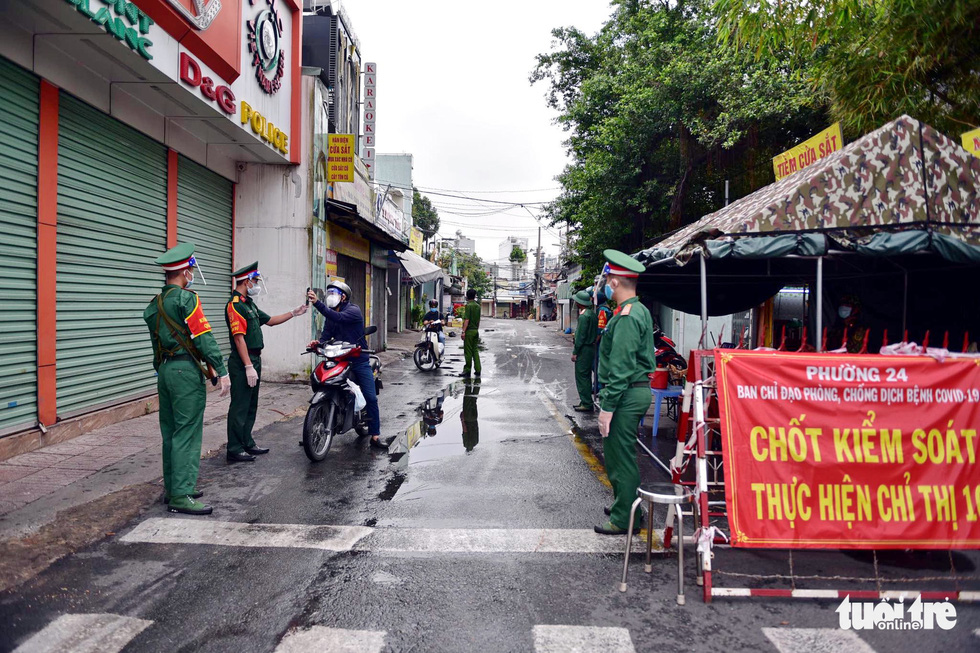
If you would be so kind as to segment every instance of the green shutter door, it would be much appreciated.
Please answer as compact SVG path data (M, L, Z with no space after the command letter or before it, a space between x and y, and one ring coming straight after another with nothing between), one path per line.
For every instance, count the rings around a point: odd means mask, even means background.
M167 153L163 145L62 92L59 104L57 279L57 405L59 418L96 407L155 392L151 342L141 313L163 285L163 273L152 261L166 249Z
M232 182L180 155L178 166L177 228L178 242L182 243L189 242L195 244L195 255L199 261L208 285L204 285L198 274L193 289L199 295L205 314L209 320L222 352L226 356L230 353L229 334L224 315L225 307L231 293L232 251L232 206L233 186Z
M3 284L3 308L0 312L0 432L36 422L37 399L36 264L39 82L34 76L0 57L0 158L0 235L0 278Z

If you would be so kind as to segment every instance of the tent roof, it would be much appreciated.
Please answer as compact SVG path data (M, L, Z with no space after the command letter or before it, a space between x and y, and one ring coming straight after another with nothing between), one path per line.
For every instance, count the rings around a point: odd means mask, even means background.
M955 262L980 262L980 161L947 136L908 116L902 116L813 164L751 194L671 234L651 248L633 255L648 265L668 258L684 266L696 252L706 250L709 258L772 258L793 254L818 257L833 248L880 256L931 251Z
M414 285L419 285L443 278L443 270L436 265L424 259L411 250L407 250L395 253L400 263L405 270L412 278Z

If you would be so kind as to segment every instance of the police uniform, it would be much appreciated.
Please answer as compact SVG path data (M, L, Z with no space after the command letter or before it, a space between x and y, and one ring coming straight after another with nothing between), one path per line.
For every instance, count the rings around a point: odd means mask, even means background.
M227 459L232 462L254 460L253 454L267 453L268 449L257 447L252 435L252 431L256 417L261 377L261 354L264 344L262 328L272 318L260 309L249 296L233 291L226 307L225 316L232 343L228 366L231 383L231 394L227 422ZM258 276L258 262L256 261L234 272L232 276L236 285L254 275ZM243 361L235 344L236 335L243 335L249 361ZM245 368L246 364L251 365L260 378L253 387L249 387Z
M479 442L479 429L477 399L480 389L480 379L474 379L466 382L465 386L462 410L461 413L461 423L463 444L466 452L471 452Z
M580 291L574 297L575 303L587 308L578 318L573 349L573 354L576 358L575 363L575 379L580 401L574 409L580 412L590 412L594 409L592 396L593 384L593 369L598 333L598 318L596 312L592 307L591 299L587 291Z
M205 376L209 365L221 377L226 376L226 368L209 322L205 316L198 295L175 284L169 284L147 305L143 316L149 330L153 348L159 398L159 420L163 443L162 458L165 495L170 511L192 514L211 514L211 508L193 499L202 495L196 489L202 444L203 420L206 398ZM186 243L172 248L154 261L168 272L195 268L194 245Z
M600 344L598 380L602 386L599 397L601 411L613 413L608 436L603 441L605 467L614 492L614 501L609 513L610 521L595 530L601 533L625 532L628 527L630 507L637 495L640 480L635 448L639 422L651 404L651 394L648 375L656 370L652 318L648 310L635 296L622 302L614 312L608 323ZM617 250L605 250L604 255L607 259L606 274L636 278L645 268L638 261Z

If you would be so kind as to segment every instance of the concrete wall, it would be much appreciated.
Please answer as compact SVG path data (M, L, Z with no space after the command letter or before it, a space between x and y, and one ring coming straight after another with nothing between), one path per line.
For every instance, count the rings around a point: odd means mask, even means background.
M267 277L268 295L261 295L255 299L261 309L271 315L284 313L304 302L305 292L312 280L312 252L311 231L312 209L310 160L309 151L305 151L300 166L275 165L248 163L239 166L239 179L235 196L236 204L234 244L234 265L236 269L257 259L260 271ZM264 327L263 379L279 381L305 377L312 358L301 355L311 338L311 316L308 314L274 327ZM314 77L303 76L303 115L304 135L309 133ZM304 148L309 147L311 138L304 138Z

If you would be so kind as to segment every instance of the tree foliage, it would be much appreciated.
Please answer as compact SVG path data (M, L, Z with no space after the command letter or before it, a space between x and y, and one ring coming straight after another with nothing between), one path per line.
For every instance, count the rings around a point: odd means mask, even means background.
M437 211L428 197L420 193L417 188L413 187L413 197L412 214L414 226L421 230L425 238L429 239L438 231L440 224L440 219Z
M475 289L479 297L492 294L493 288L493 281L484 268L484 263L481 257L475 254L471 254L454 250L444 250L435 263L446 270L451 270L454 259L458 275L467 279L468 288Z
M518 245L514 245L509 256L510 263L514 263L521 264L525 262L527 258L526 252Z
M614 0L612 16L596 35L589 36L572 27L553 30L556 46L551 53L539 55L530 82L547 82L547 103L559 112L558 122L568 131L566 146L572 161L558 178L563 190L547 210L552 223L566 223L572 232L579 260L585 265L587 276L599 266L603 248L636 251L664 234L723 206L725 179L730 180L733 199L773 181L771 157L826 126L825 100L781 62L768 58L758 60L740 48L720 48L709 0L680 0L673 2Z
M905 113L954 136L980 124L980 3L975 0L788 0L717 0L715 10L719 17L719 37L732 49L751 48L760 60L784 61L813 84L818 92L830 98L832 115L840 121L847 132L857 137Z

